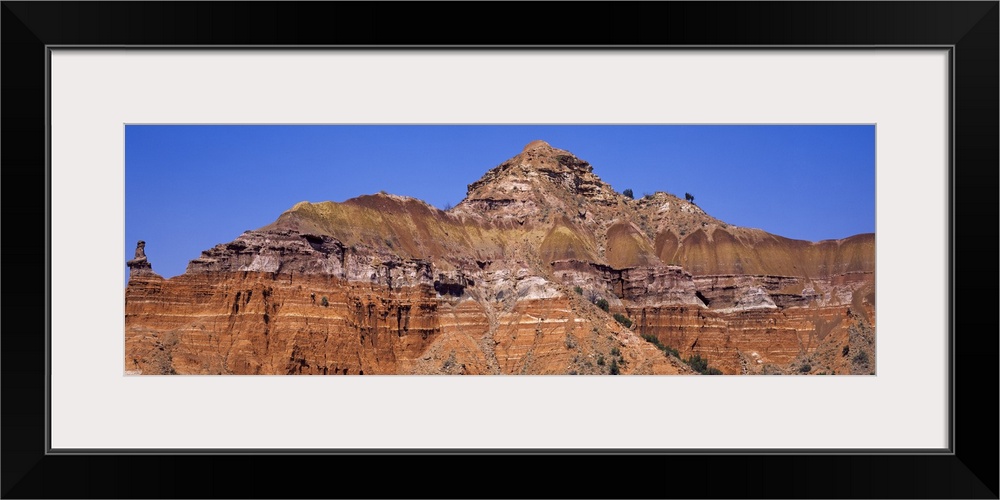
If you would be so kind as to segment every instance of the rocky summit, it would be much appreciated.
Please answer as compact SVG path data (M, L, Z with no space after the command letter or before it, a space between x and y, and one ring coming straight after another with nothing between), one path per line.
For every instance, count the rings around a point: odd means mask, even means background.
M364 195L344 202L297 203L270 224L202 252L182 275L166 280L154 272L139 243L125 294L125 371L131 374L314 374L331 375L412 374L873 374L875 370L875 234L816 242L788 239L759 230L732 226L710 216L690 201L660 191L637 200L614 191L586 160L536 140L468 186L466 199L446 212L413 198L386 194Z

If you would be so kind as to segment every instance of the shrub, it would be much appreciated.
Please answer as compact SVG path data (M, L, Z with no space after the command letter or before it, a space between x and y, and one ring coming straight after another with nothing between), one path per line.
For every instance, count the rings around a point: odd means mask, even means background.
M627 328L630 328L632 325L632 321L621 313L614 313L614 319L621 324Z
M609 369L609 373L612 375L619 375L619 369L618 365L617 360L616 358L613 358L610 365Z
M603 355L598 355L597 361L597 365L599 366L603 366L605 365L605 361Z
M662 343L660 342L658 338L653 335L649 334L643 334L642 337L645 340L653 344L658 348L662 350L664 347Z
M811 371L811 365L807 364L801 366L799 371L803 373L807 373Z
M609 304L607 300L602 298L596 301L596 305L600 308L606 312L609 311Z
M645 334L641 336L645 340L653 344L667 355L671 354L679 358L680 358L679 351L669 346L666 346L661 343L658 338L653 335Z
M862 350L858 352L858 354L854 356L853 361L857 364L866 364L869 360L868 356L866 352Z
M617 347L613 347L610 352L611 355L616 357L620 357L621 356L621 352L620 351Z
M574 290L578 295L582 295L583 294L583 290L580 286L576 286L575 285Z
M574 349L577 347L577 343L575 337L571 334L567 333L565 340L565 345L567 349Z
M622 194L625 196L626 196L631 199L634 199L634 194L632 190L633 189L628 188L624 190Z
M723 374L720 369L709 367L707 358L702 358L699 354L695 354L685 361L692 369L703 375L721 375Z
M329 302L327 297L325 296L323 296L320 302L323 307L327 307L329 306Z
M687 363L691 368L700 373L705 373L708 369L708 364L707 359L703 358L699 354L695 354L687 360Z

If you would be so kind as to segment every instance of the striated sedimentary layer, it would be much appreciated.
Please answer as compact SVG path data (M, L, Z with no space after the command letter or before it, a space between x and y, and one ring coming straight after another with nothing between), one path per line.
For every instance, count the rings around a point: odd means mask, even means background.
M730 226L706 214L695 204L661 192L636 201L613 191L578 157L537 140L469 186L467 198L447 212L411 198L384 194L363 196L344 202L298 203L269 225L202 252L179 277L164 279L155 273L140 248L129 264L130 278L125 295L125 368L128 373L155 374L694 374L706 371L700 361L725 374L869 374L875 372L875 241L873 233L815 243L784 238L759 230Z

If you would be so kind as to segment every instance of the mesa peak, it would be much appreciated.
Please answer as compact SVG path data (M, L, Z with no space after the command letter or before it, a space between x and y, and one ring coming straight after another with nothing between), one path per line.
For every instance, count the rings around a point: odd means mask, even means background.
M543 140L536 140L529 143L523 148L522 152L526 152L535 149L541 148L543 147L548 148L552 148L550 144Z

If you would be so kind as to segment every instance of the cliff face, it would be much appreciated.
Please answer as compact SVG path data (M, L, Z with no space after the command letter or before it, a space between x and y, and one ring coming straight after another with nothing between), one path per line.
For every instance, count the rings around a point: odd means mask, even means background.
M126 293L125 369L132 374L692 374L701 365L683 362L697 356L724 373L874 373L874 234L816 243L787 239L758 230L733 227L709 216L694 204L662 192L638 201L619 195L597 177L587 162L538 140L470 185L466 199L446 213L415 199L383 194L359 197L343 203L298 203L269 225L202 252L181 276L163 280L137 252Z

